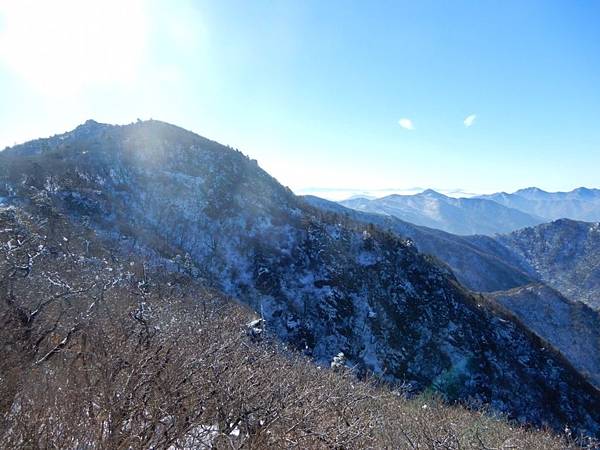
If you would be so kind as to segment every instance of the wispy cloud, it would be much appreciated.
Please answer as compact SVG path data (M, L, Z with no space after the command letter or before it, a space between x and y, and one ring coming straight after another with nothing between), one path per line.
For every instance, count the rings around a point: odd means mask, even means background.
M401 118L398 122L399 125L403 128L407 130L415 130L414 125L411 119L405 118Z
M463 122L465 127L471 127L474 123L477 117L475 114L471 114L465 118Z

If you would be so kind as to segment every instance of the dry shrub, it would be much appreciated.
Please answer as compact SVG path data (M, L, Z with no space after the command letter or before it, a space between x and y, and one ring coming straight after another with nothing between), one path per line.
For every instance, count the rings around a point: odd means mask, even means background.
M61 228L60 221L53 225L58 232L44 235L44 226L13 215L0 222L0 247L4 253L0 265L0 316L2 320L0 366L0 448L120 449L263 448L558 449L575 447L575 443L546 431L525 430L478 410L447 406L433 396L422 395L409 400L402 392L370 380L358 381L351 371L322 368L268 338L255 339L247 333L246 324L255 317L251 311L207 289L186 275L147 270L140 260L117 256L95 240L90 250L90 236Z

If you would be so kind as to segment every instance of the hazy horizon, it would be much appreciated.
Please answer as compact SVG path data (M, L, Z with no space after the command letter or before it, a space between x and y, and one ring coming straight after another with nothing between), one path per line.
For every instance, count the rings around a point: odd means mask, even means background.
M277 178L279 182L289 187L297 195L311 195L334 201L339 201L346 200L357 197L361 197L373 199L380 198L390 195L413 195L421 193L427 190L433 190L446 196L457 198L466 198L503 192L508 193L512 193L522 189L535 187L547 192L568 192L580 188L598 189L597 185L582 186L584 185L575 185L571 188L563 190L555 190L547 189L542 186L519 186L518 188L510 190L500 188L496 189L478 189L470 191L459 187L416 186L410 187L363 187L341 186L329 187L317 186L293 187L286 184L286 180ZM46 139L72 130L64 130L47 136L39 136L32 139ZM16 142L10 145L0 148L0 152L16 145L24 144L26 142ZM253 159L254 156L243 151L243 149L238 149ZM110 125L123 126L127 124L107 124ZM229 145L225 142L219 142L224 145ZM256 160L261 165L261 160ZM87 119L86 121L90 120L95 121L94 119ZM210 136L202 136L205 137L210 139ZM84 121L77 126L84 124ZM197 133L193 130L188 130Z

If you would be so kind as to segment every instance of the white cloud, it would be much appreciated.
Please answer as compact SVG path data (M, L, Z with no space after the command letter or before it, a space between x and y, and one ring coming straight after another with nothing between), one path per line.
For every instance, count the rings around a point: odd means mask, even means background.
M474 123L477 117L475 114L471 114L465 118L463 122L465 127L471 127Z
M398 122L399 125L403 128L407 130L415 130L414 125L411 119L405 118L401 118Z

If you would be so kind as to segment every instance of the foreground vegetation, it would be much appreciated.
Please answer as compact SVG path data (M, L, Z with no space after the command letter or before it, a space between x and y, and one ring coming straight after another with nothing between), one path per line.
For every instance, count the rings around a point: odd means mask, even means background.
M350 370L321 367L267 338L258 324L253 330L246 325L256 317L253 312L205 287L203 283L188 276L185 263L161 267L154 255L128 256L123 248L110 248L85 227L75 228L58 215L49 214L39 220L18 210L0 210L0 448L98 448L102 449L281 448L534 449L560 449L593 444L542 431L523 429L479 410L447 405L430 395L407 397L400 387L383 386L372 380L358 381ZM154 268L147 268L146 260L154 260Z

